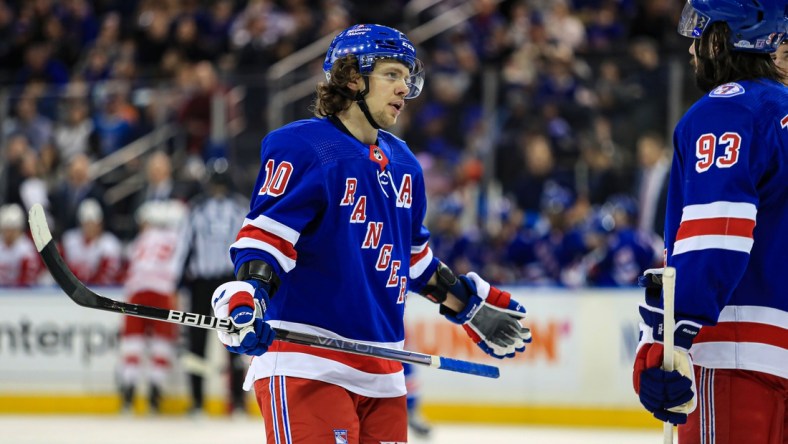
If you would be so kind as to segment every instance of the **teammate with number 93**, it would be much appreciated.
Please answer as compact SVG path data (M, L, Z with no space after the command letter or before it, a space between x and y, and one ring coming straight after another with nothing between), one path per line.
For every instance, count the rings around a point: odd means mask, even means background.
M498 359L515 357L531 339L530 331L521 324L527 310L506 293L492 286L475 273L459 276L434 257L429 245L429 233L423 223L427 208L423 171L406 143L383 129L395 125L408 100L421 94L425 74L411 42L400 31L380 25L355 25L338 34L329 47L323 65L327 81L318 85L314 118L294 122L269 133L262 142L261 165L248 214L230 251L238 279L216 289L212 301L216 316L230 319L241 331L232 334L220 333L220 340L233 352L254 355L244 388L253 388L265 421L268 443L346 442L351 443L407 442L406 389L401 363L272 340L272 327L402 349L404 340L404 309L407 292L419 293L439 305L439 312L452 322L461 325L484 352Z
M665 228L666 264L676 269L674 351L675 371L667 372L660 368L663 358L663 319L660 270L648 270L641 281L646 290L646 302L640 306L642 334L635 361L633 383L642 403L656 418L679 425L678 434L680 444L788 444L788 297L784 277L788 260L788 238L783 231L788 224L788 90L781 84L782 74L770 57L788 34L788 9L784 0L688 0L679 23L679 33L694 39L690 48L697 85L707 93L688 110L674 130L675 150L670 177Z

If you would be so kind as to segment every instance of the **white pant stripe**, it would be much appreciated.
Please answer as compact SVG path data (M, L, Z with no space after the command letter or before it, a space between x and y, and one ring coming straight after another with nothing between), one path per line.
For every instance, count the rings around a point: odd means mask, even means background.
M277 408L276 400L275 379L274 377L270 377L269 388L271 399L272 419L273 427L273 431L275 439L275 444L281 444L278 427Z
M714 369L702 368L699 389L700 393L698 394L701 409L700 414L700 432L701 444L716 444L716 424L714 394Z
M279 376L280 380L281 409L282 413L284 433L286 442L288 444L292 444L292 440L290 427L289 420L289 412L287 403L286 390L286 376Z
M714 389L715 369L709 369L710 378L709 387L710 411L710 444L716 444L716 418L714 394Z
M706 423L706 412L707 408L706 403L706 368L701 368L699 385L698 390L698 401L700 404L699 420L700 424L699 430L700 436L700 444L707 444L706 441L705 427Z

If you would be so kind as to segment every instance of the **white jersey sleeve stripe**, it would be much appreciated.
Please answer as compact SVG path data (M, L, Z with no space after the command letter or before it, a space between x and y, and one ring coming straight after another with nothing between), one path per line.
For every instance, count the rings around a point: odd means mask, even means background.
M753 239L751 238L736 236L714 235L706 235L704 236L696 236L688 238L675 242L672 254L674 256L692 251L711 249L720 249L750 253L753 243Z
M416 261L411 263L409 272L409 276L411 279L415 279L423 274L428 267L431 263L433 259L433 253L431 249L427 248L426 253L424 252L420 253L420 256L414 255L412 252L411 260L416 259Z
M248 248L261 250L270 254L274 257L285 272L288 272L295 268L296 262L295 260L287 256L277 248L265 242L255 239L247 237L243 237L232 244L230 248L240 249L244 249Z
M707 204L689 205L684 207L681 222L692 220L718 218L735 218L755 220L757 213L757 209L754 204L739 202L718 201Z
M428 249L428 243L423 243L423 244L415 246L411 246L410 253L411 251L411 255L418 255L423 252L427 247Z
M727 306L722 309L719 317L718 322L748 322L765 324L788 329L788 312L771 307L757 306Z
M294 246L297 243L300 236L300 233L283 224L263 215L260 215L253 220L247 219L244 220L244 227L248 225L252 225L265 231L275 235L287 241Z

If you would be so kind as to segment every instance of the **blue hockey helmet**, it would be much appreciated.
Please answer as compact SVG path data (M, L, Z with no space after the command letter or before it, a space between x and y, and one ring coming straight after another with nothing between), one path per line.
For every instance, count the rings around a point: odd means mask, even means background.
M763 53L770 53L776 50L785 37L788 30L788 18L786 14L786 2L782 0L687 0L678 28L679 34L698 40L711 23L722 22L727 24L731 32L730 42L736 51Z
M415 47L403 33L395 29L381 25L359 24L346 29L336 36L329 47L323 64L323 68L327 80L330 80L330 73L334 63L338 59L350 54L354 55L358 58L359 70L362 75L368 75L373 71L375 62L382 59L389 59L399 61L409 68L410 76L407 82L409 91L405 98L416 98L420 93L424 83L424 75L423 64L416 56Z

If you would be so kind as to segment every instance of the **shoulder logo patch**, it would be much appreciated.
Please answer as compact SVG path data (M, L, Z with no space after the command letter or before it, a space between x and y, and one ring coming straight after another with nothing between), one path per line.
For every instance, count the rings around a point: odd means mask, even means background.
M737 83L732 82L717 87L709 93L709 97L718 97L725 98L740 95L745 93L744 87Z

